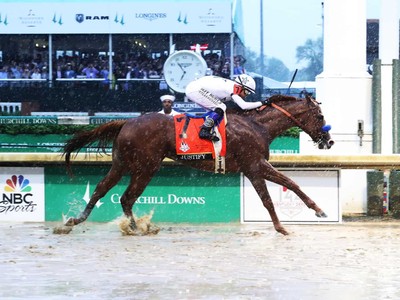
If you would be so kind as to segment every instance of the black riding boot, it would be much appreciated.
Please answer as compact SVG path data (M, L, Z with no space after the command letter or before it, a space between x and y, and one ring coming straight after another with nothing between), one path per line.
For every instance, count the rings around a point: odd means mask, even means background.
M214 121L212 118L208 117L207 117L204 123L201 127L199 134L200 139L206 139L212 141L219 141L219 139L215 134L213 130L214 125Z

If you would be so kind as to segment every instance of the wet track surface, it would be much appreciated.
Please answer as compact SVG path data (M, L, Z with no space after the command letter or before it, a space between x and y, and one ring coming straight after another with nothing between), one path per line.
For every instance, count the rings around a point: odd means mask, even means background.
M77 226L67 235L52 234L56 223L0 223L1 238L0 243L1 254L0 263L0 299L224 299L400 299L400 221L352 221L331 225L285 225L291 235L283 236L275 232L271 225L265 224L244 225L236 224L178 224L156 224L162 229L157 236L122 236L117 223L87 223Z

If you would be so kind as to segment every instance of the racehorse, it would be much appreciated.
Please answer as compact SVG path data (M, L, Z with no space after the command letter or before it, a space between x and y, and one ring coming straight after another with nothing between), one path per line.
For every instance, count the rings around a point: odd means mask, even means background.
M275 168L268 162L269 156L269 146L272 140L291 127L298 126L311 137L320 149L329 149L333 144L319 104L316 100L308 96L304 99L290 96L276 95L269 98L270 104L257 109L245 111L239 110L227 111L226 140L226 172L236 173L241 172L249 179L269 213L274 226L275 230L284 235L289 234L279 221L275 210L265 180L284 186L291 190L305 203L307 207L314 210L317 217L328 217L321 208L302 191L296 183ZM149 113L136 118L120 121L113 121L99 126L92 130L77 133L64 145L64 152L67 169L71 173L71 154L89 146L105 151L106 146L112 143L112 166L108 173L98 184L83 212L76 218L69 218L64 225L73 226L86 220L97 202L126 174L130 174L130 182L120 200L124 214L132 221L131 226L135 227L132 210L134 204L161 166L165 158L177 160L174 122L172 118L158 113ZM213 159L200 161L182 161L184 165L203 170L213 172L215 167Z

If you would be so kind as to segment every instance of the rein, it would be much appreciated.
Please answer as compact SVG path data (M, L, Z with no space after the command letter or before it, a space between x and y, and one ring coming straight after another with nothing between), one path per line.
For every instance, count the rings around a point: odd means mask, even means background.
M302 124L291 114L286 110L279 106L273 103L270 104L270 105L284 114L294 122L297 126L301 128L302 126Z

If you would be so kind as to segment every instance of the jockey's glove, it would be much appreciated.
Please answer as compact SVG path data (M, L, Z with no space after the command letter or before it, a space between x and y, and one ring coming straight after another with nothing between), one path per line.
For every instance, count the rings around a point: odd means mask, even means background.
M261 101L262 105L266 105L270 106L271 104L270 100L268 99Z

